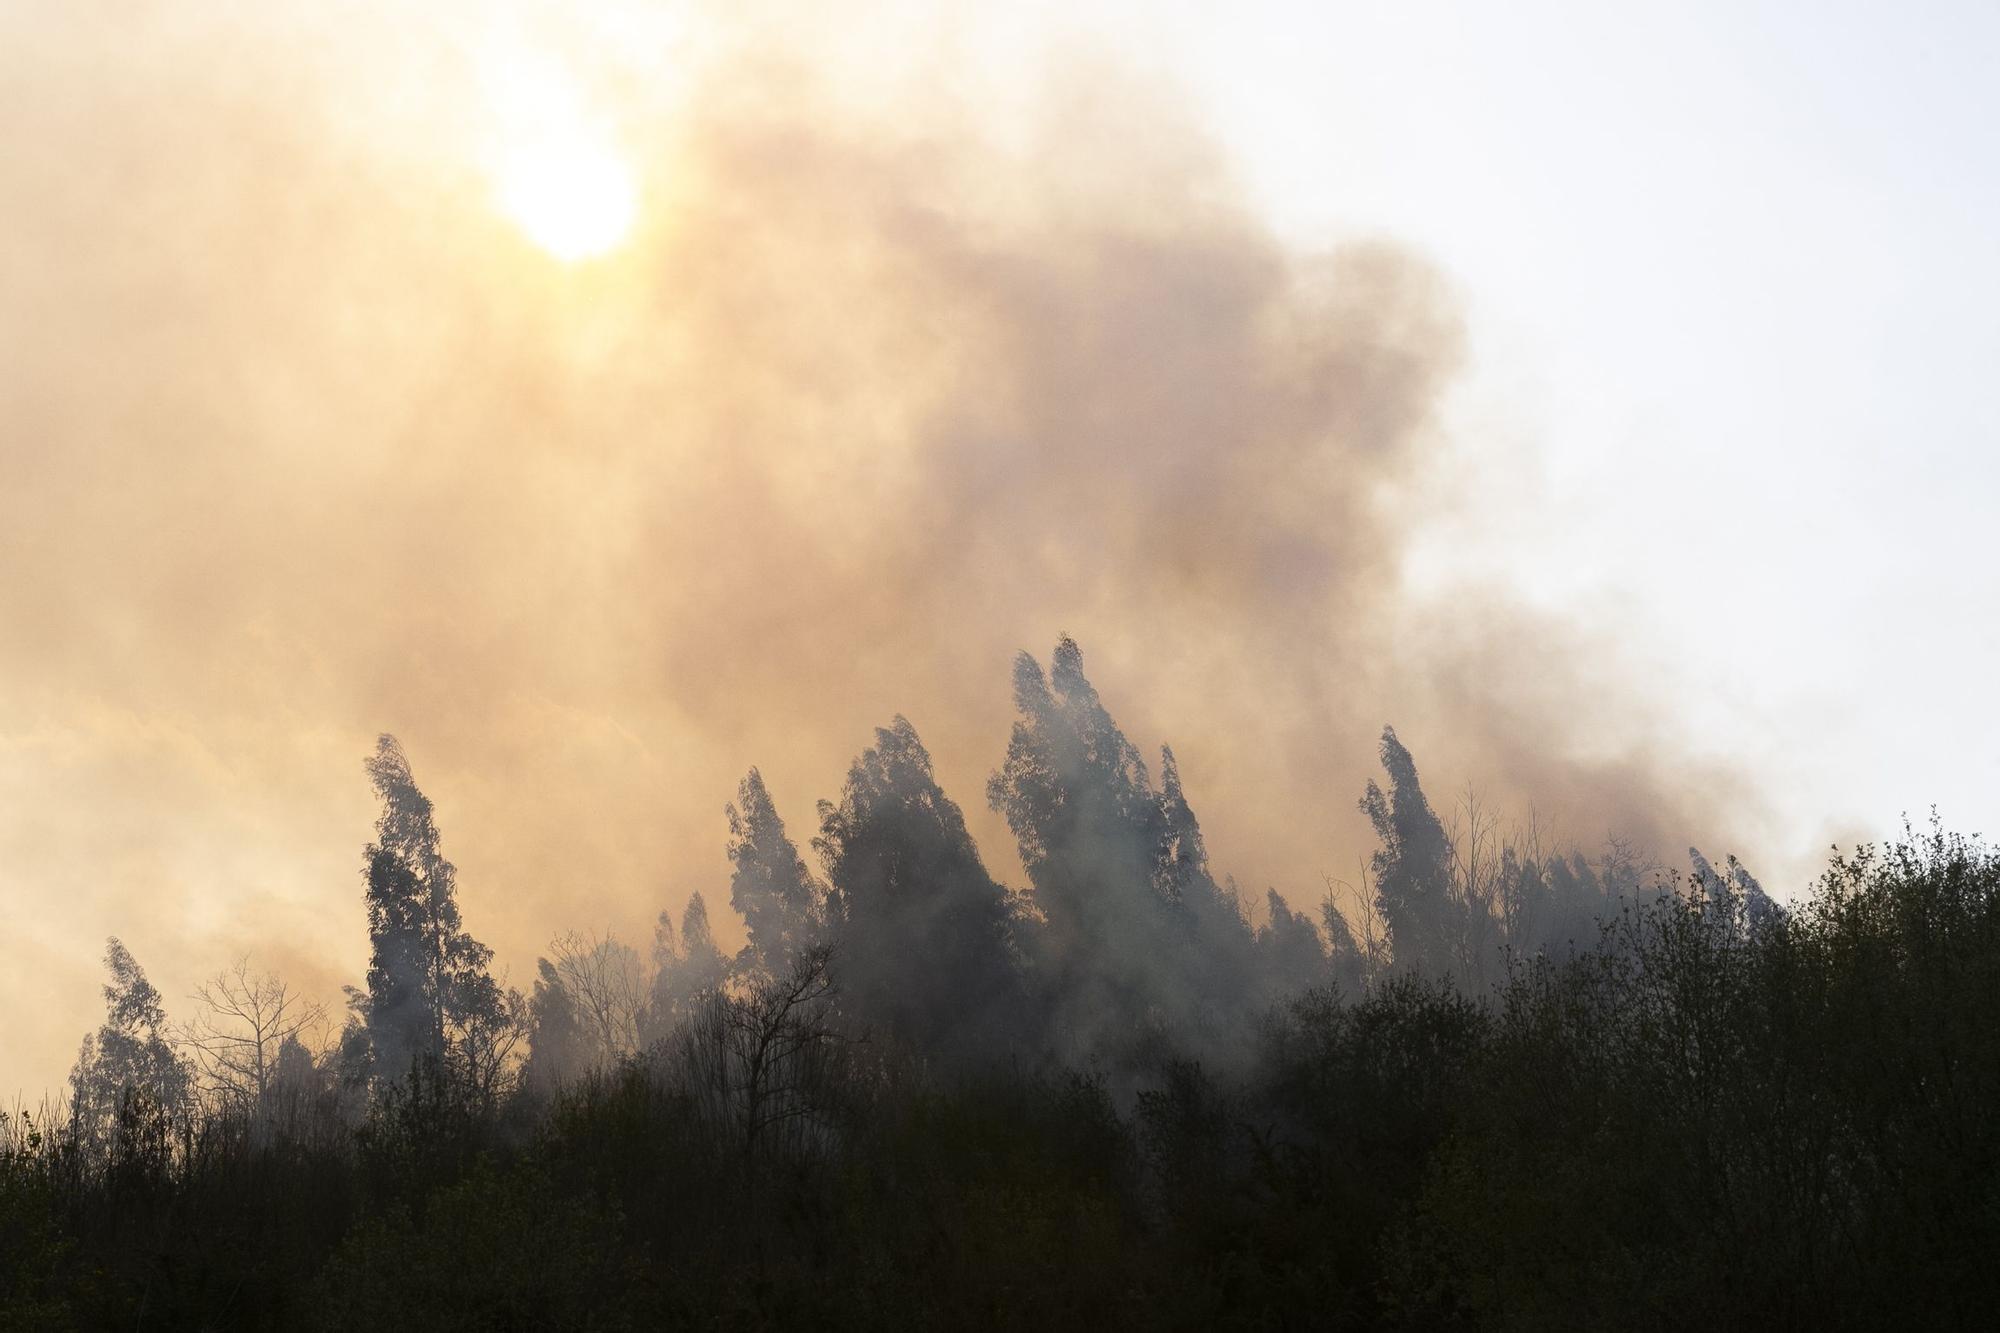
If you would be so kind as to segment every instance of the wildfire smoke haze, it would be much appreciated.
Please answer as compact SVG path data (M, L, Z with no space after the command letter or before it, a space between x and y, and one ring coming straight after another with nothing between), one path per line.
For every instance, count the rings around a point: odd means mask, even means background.
M1414 590L1410 554L1515 447L1451 429L1469 343L1462 292L1426 255L1373 235L1302 248L1266 222L1235 161L1168 82L1097 51L1011 78L873 67L869 31L772 10L563 22L536 7L124 10L85 4L0 18L5 371L0 371L0 886L12 956L0 1008L47 1018L0 1028L0 1065L29 1092L56 1081L94 1010L96 941L116 929L177 996L220 962L248 952L329 1000L362 970L355 855L373 816L355 761L384 729L403 738L439 805L470 919L518 980L557 923L605 920L627 935L727 874L718 809L753 762L796 822L891 715L915 721L999 877L1019 881L1006 829L978 798L1008 736L1007 663L1067 630L1088 648L1094 679L1141 747L1172 742L1219 867L1308 907L1373 846L1355 804L1385 720L1421 747L1427 766L1589 844L1614 834L1671 856L1688 839L1753 846L1765 814L1736 769L1681 743L1632 648L1499 588ZM556 242L535 235L537 199L602 195ZM587 174L493 178L513 150L583 158ZM569 156L532 138L553 121L586 138Z
M0 1333L17 1328L1978 1328L2000 1301L2000 853L1969 831L2000 787L1992 366L2000 356L2000 10L1723 4L1121 0L352 3L0 5Z

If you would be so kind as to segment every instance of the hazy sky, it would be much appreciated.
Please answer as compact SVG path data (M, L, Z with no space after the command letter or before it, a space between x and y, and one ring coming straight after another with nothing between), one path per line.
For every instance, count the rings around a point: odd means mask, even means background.
M0 7L0 931L0 1090L52 1084L95 1019L102 937L120 933L175 1003L242 953L330 999L366 965L359 871L372 813L360 762L380 729L401 735L460 866L466 921L520 981L553 933L612 926L630 940L695 887L726 899L721 806L756 762L801 843L872 726L908 712L1002 877L1020 877L982 788L1005 746L1009 655L1075 633L1102 694L1142 748L1172 742L1219 868L1307 903L1367 849L1354 805L1380 724L1395 721L1441 800L1465 780L1592 843L1608 832L1743 853L1783 895L1828 839L1878 833L1935 802L1954 826L1978 829L2000 788L2000 724L1984 706L2000 657L1993 366L2000 357L2000 14L1990 6L1419 4L922 6L186 5L65 4ZM601 258L572 264L535 245L509 198L594 198L596 178L519 167L603 158L630 172L631 234Z
M1218 24L1191 7L1176 37L1267 205L1291 233L1370 226L1417 244L1459 280L1467 296L1474 363L1466 438L1497 417L1542 458L1542 490L1530 503L1471 516L1482 540L1439 553L1446 566L1487 570L1546 603L1617 617L1684 675L1675 708L1762 775L1794 831L1818 817L1879 822L1937 803L1952 820L1980 827L2000 795L2000 721L1982 704L2000 662L2000 559L1992 521L2000 491L2000 405L1991 378L2000 343L2000 10L1989 4L1531 4L1255 5Z

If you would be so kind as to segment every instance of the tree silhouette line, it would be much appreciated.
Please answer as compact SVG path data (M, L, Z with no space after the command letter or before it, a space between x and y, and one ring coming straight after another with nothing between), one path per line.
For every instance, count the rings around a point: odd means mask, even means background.
M127 948L109 941L105 1023L84 1041L62 1106L0 1116L0 1329L112 1326L486 1328L935 1324L1406 1327L1962 1326L1990 1318L2000 1202L2000 1041L1989 1015L2000 978L2000 860L1938 826L1834 859L1812 890L1782 907L1734 859L1676 875L1615 842L1595 856L1504 831L1474 799L1442 817L1393 729L1359 803L1379 841L1360 884L1301 913L1272 889L1254 926L1235 883L1213 872L1171 749L1154 772L1113 721L1066 637L1044 667L1024 653L1014 667L1016 723L985 795L1015 837L1028 885L1012 890L993 877L907 719L882 727L817 814L810 866L754 768L726 812L731 901L748 940L733 957L718 947L703 895L660 917L647 955L613 936L558 935L524 995L503 985L463 919L432 807L392 736L365 763L382 809L363 861L370 964L339 1020L243 963L198 990L193 1020L176 1025Z

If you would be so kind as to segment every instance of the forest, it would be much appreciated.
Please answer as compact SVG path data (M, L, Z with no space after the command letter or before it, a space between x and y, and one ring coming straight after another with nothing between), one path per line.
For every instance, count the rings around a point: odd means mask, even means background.
M1933 821L1887 844L1834 852L1817 882L1777 901L1733 858L1664 864L1653 849L1568 847L1432 801L1396 732L1381 733L1381 779L1355 794L1378 840L1361 885L1329 885L1316 913L1270 890L1257 905L1212 866L1171 750L1151 765L1120 730L1066 637L1047 662L1016 660L1012 735L983 795L1016 838L1025 887L995 878L907 719L880 728L802 835L750 769L727 812L728 900L748 943L726 954L700 892L638 945L607 934L557 933L523 994L498 980L409 757L388 735L364 764L381 812L359 866L370 965L337 1013L244 962L171 1008L121 941L107 943L104 1024L85 1037L62 1101L0 1114L0 1328L496 1329L1025 1327L1600 1328L1986 1327L2000 1293L2000 1023L2000 858Z

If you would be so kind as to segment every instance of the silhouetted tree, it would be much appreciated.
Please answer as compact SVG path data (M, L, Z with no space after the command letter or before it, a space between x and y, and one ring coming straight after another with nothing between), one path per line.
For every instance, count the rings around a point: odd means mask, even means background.
M316 1056L297 1032L279 1042L268 1083L258 1105L255 1124L257 1133L262 1140L301 1145L316 1140L322 1143L342 1144L362 1107L340 1084L337 1049Z
M713 1118L729 1127L747 1167L757 1169L763 1151L775 1149L791 1155L816 1147L833 1090L834 1061L843 1041L832 1014L838 993L831 966L833 947L822 942L797 952L783 975L753 980L739 993L710 992L681 1036L678 1054L687 1086Z
M1371 779L1360 804L1382 843L1371 859L1377 904L1384 920L1395 967L1436 976L1460 976L1464 908L1453 892L1453 850L1445 829L1422 790L1414 761L1391 728L1384 728L1379 754L1391 786L1386 793Z
M589 1048L590 1064L604 1067L632 1054L637 1048L639 1019L649 990L637 952L608 934L599 939L570 932L551 942L552 962L584 1028Z
M545 1094L572 1082L591 1066L591 1043L574 999L555 966L546 958L537 959L537 976L528 1000L528 1053L522 1069L522 1085L536 1093Z
M1526 846L1504 846L1497 864L1494 903L1506 942L1519 956L1541 953L1559 956L1594 947L1600 937L1600 924L1611 905L1598 871L1577 851L1541 856L1538 841L1531 837Z
M117 1152L128 1124L181 1119L190 1109L194 1071L171 1045L162 999L122 941L114 937L108 939L104 961L110 978L103 990L108 1015L95 1034L85 1036L69 1080L71 1129L80 1144L91 1153Z
M382 805L375 842L366 847L366 898L371 945L365 1016L377 1077L400 1079L414 1060L428 1061L442 1073L455 1073L483 1090L495 1087L519 1032L518 998L505 995L487 971L493 952L463 929L455 892L455 867L442 854L431 802L416 786L404 752L393 736L383 735L366 767Z
M1257 970L1267 999L1288 999L1311 987L1324 986L1333 979L1327 948L1319 930L1307 915L1293 911L1275 889L1267 891L1268 921L1256 932ZM1342 921L1343 939L1349 953L1353 948L1351 934L1347 934Z
M1759 882L1732 856L1728 857L1724 869L1718 872L1697 848L1689 847L1691 870L1690 886L1712 918L1737 935L1766 929L1778 920L1783 912L1765 892Z
M1083 673L1081 652L1067 636L1057 643L1048 676L1026 652L1015 659L1014 692L1017 714L1004 764L989 780L988 801L1009 823L1030 881L1032 901L1045 926L1036 942L1036 971L1072 1040L1089 1045L1128 1045L1155 1021L1157 1004L1171 989L1181 952L1154 874L1169 843L1160 799L1151 786L1144 762L1116 726Z
M343 987L347 1014L336 1042L333 1058L338 1080L343 1089L364 1093L375 1077L375 1050L367 1024L368 995L366 991L350 985Z
M289 1044L304 1053L298 1035L321 1020L323 1011L317 1003L297 997L281 978L251 971L246 959L200 985L194 995L199 1011L181 1032L182 1043L193 1052L210 1093L241 1109L257 1108L265 1102L277 1077L280 1054Z
M1254 993L1267 989L1268 982L1258 977L1259 956L1233 880L1219 884L1211 872L1199 823L1183 792L1177 761L1170 747L1161 747L1160 817L1155 866L1155 891L1172 910L1171 919L1179 928L1181 955L1190 1018L1225 1029L1236 1020ZM1300 925L1316 938L1312 923L1301 920Z
M865 1026L879 1027L933 1054L963 1061L993 1058L1023 1015L1022 985L1010 942L1007 891L987 874L959 809L935 782L930 758L909 721L899 716L851 766L840 803L820 802L821 835L814 839L842 914L836 923L840 980L849 1013Z
M785 829L759 771L753 767L740 785L737 803L726 808L730 834L728 855L734 867L731 883L731 903L745 920L749 939L738 962L752 973L767 977L786 976L792 955L818 941L824 921L824 890L812 876Z
M668 912L660 913L656 928L653 958L655 970L641 1024L642 1040L649 1044L662 1040L694 1014L706 995L720 990L728 979L729 962L714 940L704 899L698 891L692 894L684 911L678 938Z

